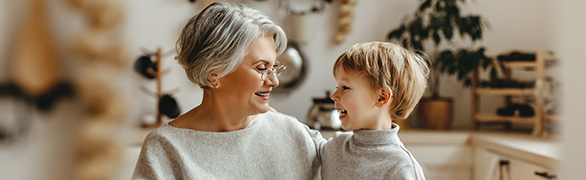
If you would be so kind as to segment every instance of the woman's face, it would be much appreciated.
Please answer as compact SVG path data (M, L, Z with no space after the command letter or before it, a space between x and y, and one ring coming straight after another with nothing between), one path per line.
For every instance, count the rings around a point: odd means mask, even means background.
M222 93L224 101L233 103L237 108L253 114L264 113L269 110L269 95L273 88L278 86L279 84L278 80L274 74L268 74L266 79L262 81L260 72L264 72L275 65L276 59L276 52L273 37L269 35L267 36L259 37L252 45L249 53L242 60L237 67L235 71L219 79L220 86L217 90Z

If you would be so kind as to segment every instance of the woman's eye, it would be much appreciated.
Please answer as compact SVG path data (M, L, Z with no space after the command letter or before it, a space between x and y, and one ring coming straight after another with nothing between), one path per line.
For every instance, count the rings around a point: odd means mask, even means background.
M256 69L260 71L264 71L268 69L267 68L265 65L261 65L256 68Z

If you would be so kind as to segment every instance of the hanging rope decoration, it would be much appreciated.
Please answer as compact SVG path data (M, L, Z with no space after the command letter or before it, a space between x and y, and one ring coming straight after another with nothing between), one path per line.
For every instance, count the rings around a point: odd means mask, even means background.
M33 105L38 109L44 111L49 111L56 102L63 97L70 97L74 94L72 85L61 76L62 68L61 63L47 16L48 18L46 2L42 0L34 0L31 3L27 18L24 20L23 25L16 37L13 50L9 69L11 72L13 79L7 83L0 84L0 96L11 96L25 101Z
M84 114L77 138L77 164L75 172L75 179L115 179L118 161L121 153L121 147L115 140L116 128L124 118L127 107L127 102L118 91L114 89L118 74L127 63L125 46L112 30L121 23L124 9L119 2L115 1L71 0L66 0L71 6L82 12L89 22L89 26L75 44L77 54L84 60L77 81L77 91L84 107Z
M334 37L334 43L339 44L345 40L345 35L351 31L352 27L352 22L354 18L354 14L352 11L353 8L356 3L356 0L342 0L342 4L340 5L337 32Z

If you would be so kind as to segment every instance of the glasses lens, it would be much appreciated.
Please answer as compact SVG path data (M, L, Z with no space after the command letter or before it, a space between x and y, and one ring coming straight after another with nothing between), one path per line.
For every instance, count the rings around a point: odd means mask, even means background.
M279 65L281 66L277 67L275 71L276 71L276 75L279 76L286 68L286 66L284 65Z
M276 65L272 68L268 69L262 73L261 78L263 80L265 80L269 78L273 73L277 76L279 76L284 69L286 69L286 66L284 65Z

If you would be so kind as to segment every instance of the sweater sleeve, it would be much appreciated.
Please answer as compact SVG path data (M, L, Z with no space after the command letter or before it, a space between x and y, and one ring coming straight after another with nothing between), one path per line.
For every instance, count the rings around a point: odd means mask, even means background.
M396 170L390 174L388 178L390 179L401 180L425 180L425 177L422 168L416 164L402 164L404 165L393 170Z
M302 124L305 129L309 135L312 139L315 144L317 155L320 160L321 160L321 155L324 147L327 141L321 134L319 131L312 129L310 129L307 125L303 124Z
M141 180L146 179L173 179L182 178L180 173L177 168L176 164L173 160L177 154L172 150L166 146L166 142L163 137L160 136L153 133L150 133L145 140L138 159L132 178L133 179Z
M407 149L402 145L400 145L400 148L409 156L398 157L398 159L401 162L392 174L390 174L390 179L407 180L425 180L425 178L422 167L421 167L417 161Z
M282 113L277 113L286 116L287 116L293 119L302 126L311 138L313 141L315 145L318 158L321 160L321 152L323 151L323 147L324 147L327 141L321 134L318 130L310 129L307 125L300 122L299 121L298 119L292 116L287 115Z

